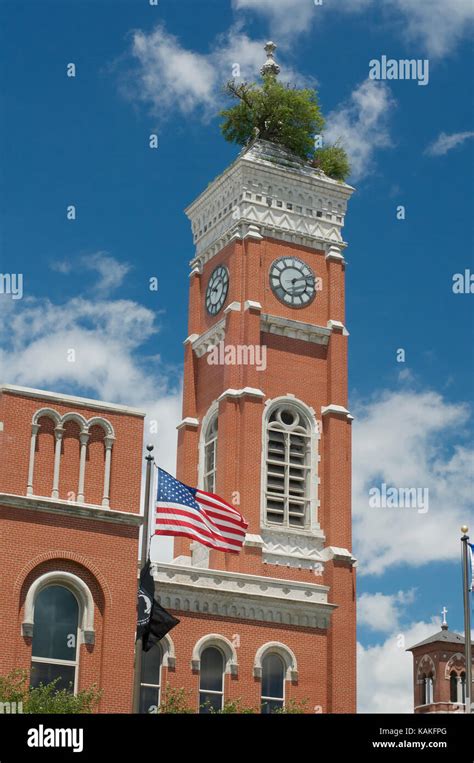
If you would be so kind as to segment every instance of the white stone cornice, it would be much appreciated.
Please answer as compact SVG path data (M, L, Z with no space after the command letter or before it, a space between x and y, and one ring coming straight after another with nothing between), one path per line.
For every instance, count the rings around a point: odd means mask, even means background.
M244 239L248 238L252 238L258 240L264 239L260 232L258 225L251 223L247 227L245 232L243 236Z
M346 549L337 547L329 546L324 549L321 553L321 557L325 562L332 561L346 562L352 566L357 566L357 561L350 551Z
M261 535L247 533L245 537L244 546L252 547L257 548L263 548L264 544L263 540Z
M244 311L251 310L261 311L262 307L261 303L257 301L250 300L246 300L244 304Z
M331 334L331 328L318 326L300 321L267 314L261 314L261 331L323 345L327 345Z
M223 318L218 322L210 327L207 331L200 335L191 335L190 340L193 336L192 345L193 351L196 353L197 357L202 357L208 350L217 345L224 340L225 334L225 318Z
M228 314L230 312L240 312L241 310L241 303L237 301L232 301L224 310L224 314Z
M226 390L220 395L218 399L219 401L226 398L239 398L247 396L251 397L264 398L266 394L261 390L255 388L247 387L240 389L234 389L230 388Z
M327 406L322 406L321 411L321 416L332 415L337 415L342 416L347 418L351 415L349 411L343 406L334 404L331 404Z
M345 260L341 252L341 246L331 244L326 255L326 260L334 261L339 262L342 264L346 261Z
M52 401L68 404L72 407L77 407L82 406L89 409L103 411L108 411L127 414L133 416L145 417L145 412L129 407L97 400L79 397L30 388L7 384L2 384L0 387L0 394L3 392L20 396Z
M328 602L329 587L317 584L218 570L197 568L172 564L153 563L152 572L156 586L156 594L162 606L176 610L212 614L218 616L315 628L328 628L331 614L336 606Z
M199 340L199 334L194 333L190 335L183 341L183 345L193 344L198 338Z
M349 336L349 333L344 325L341 321L333 320L330 319L327 323L328 328L332 330L341 331L344 336Z
M35 512L43 512L71 517L82 518L127 525L140 526L144 520L141 515L128 512L120 511L89 504L80 504L59 499L42 497L30 495L22 496L0 493L0 506L29 510Z
M199 420L196 418L189 417L185 417L176 427L177 430L187 427L193 428L197 428L199 425Z
M187 209L186 213L191 221L196 249L196 259L192 263L208 261L216 252L211 249L216 246L220 249L237 235L245 237L252 236L258 238L265 236L286 240L287 236L299 238L296 244L306 240L308 246L322 249L321 244L344 246L341 234L348 201L354 189L349 185L333 180L280 147L259 139L249 147L242 150L236 161L211 183Z

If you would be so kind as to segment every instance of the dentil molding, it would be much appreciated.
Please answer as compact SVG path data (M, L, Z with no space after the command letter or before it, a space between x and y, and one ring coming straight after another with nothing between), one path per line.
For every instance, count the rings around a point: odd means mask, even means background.
M336 606L328 602L328 586L226 571L198 568L183 564L171 564L155 563L152 566L157 595L162 606L179 611L184 611L279 624L288 624L312 628L328 628L331 615Z

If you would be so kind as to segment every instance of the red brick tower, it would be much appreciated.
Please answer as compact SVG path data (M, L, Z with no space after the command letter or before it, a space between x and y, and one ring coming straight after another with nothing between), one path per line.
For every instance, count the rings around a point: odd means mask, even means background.
M3 647L0 651L0 676L16 668L31 670L33 684L60 679L60 688L71 685L75 693L96 683L103 692L99 712L131 712L136 608L138 540L142 465L143 412L117 405L9 385L0 386L0 564L1 574L0 625Z
M413 655L414 713L464 713L466 702L466 675L465 642L464 636L449 630L446 618L447 609L443 608L443 622L440 631L432 636L408 649Z
M222 701L240 698L247 706L276 708L291 701L306 701L307 712L355 712L355 575L351 544L351 417L347 408L347 336L344 309L345 244L340 233L352 187L335 181L270 142L256 141L198 197L186 212L191 220L196 253L191 263L189 318L189 335L185 342L183 419L179 427L177 476L184 482L216 492L239 508L249 523L247 539L240 555L223 554L177 537L173 562L155 567L156 590L164 607L174 610L182 622L163 644L161 683L188 689L193 708L206 701L220 708Z

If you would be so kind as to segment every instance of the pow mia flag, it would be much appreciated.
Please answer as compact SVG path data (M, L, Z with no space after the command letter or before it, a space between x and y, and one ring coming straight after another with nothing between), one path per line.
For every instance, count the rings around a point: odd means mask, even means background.
M167 612L154 598L154 582L151 573L151 563L149 558L141 571L138 594L137 613L137 639L142 638L143 651L146 652L150 650L152 646L160 641L171 629L177 625L180 621Z

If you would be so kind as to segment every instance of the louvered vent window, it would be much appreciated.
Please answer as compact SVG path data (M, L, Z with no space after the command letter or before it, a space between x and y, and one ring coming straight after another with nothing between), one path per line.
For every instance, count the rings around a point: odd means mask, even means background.
M297 409L285 404L275 409L271 415L267 426L266 441L266 517L268 523L287 527L304 528L309 524L311 452L311 432L309 422Z
M207 492L215 493L216 475L217 449L218 423L217 413L211 420L208 425L206 432L204 447L204 482L203 489Z

